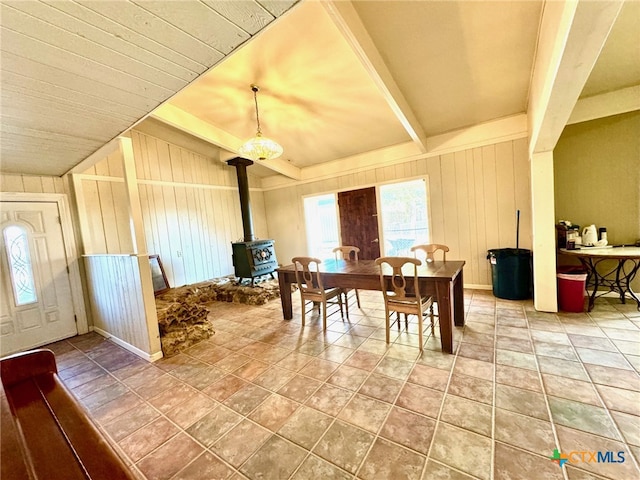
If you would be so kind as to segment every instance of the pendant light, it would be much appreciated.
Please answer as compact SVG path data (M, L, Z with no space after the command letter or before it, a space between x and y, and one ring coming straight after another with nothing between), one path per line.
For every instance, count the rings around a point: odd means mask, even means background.
M267 160L279 157L283 152L283 148L276 142L262 135L260 124L258 107L257 94L260 88L256 85L252 84L251 89L254 95L255 108L256 112L257 130L256 136L250 139L239 148L238 152L242 157L254 160Z

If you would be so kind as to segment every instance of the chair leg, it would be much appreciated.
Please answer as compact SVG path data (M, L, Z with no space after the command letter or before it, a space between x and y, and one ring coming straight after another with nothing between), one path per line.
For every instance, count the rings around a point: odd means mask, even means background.
M407 330L408 332L408 314L405 313L404 315L405 319L405 327Z
M358 308L360 309L361 307L359 295L359 293L357 289L355 289L355 292L357 303Z
M389 310L385 307L385 319L386 329L385 327L386 335L386 343L389 344L390 342L390 320L389 318L390 314Z
M400 319L400 315L397 311L396 313L396 321L398 329L399 331L401 328Z
M434 319L435 317L433 309L433 305L431 305L430 314L431 332L432 335L435 335L434 330Z
M419 348L421 352L423 349L423 317L421 313L421 312L418 313L419 333Z
M324 302L322 302L323 312L323 330L325 330L326 332L327 324L327 305L326 301Z
M305 326L306 306L306 303L304 299L302 299L302 326Z

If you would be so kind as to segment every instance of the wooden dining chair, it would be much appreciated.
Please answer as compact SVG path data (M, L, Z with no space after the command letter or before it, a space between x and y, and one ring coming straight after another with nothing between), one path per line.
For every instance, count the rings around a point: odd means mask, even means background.
M417 251L421 251L425 253L427 262L431 262L435 261L435 255L438 251L442 251L442 260L446 262L446 253L449 252L449 247L445 245L441 244L423 244L411 247L411 250L415 255Z
M411 250L417 258L417 252L424 252L426 256L426 262L434 262L436 253L440 251L442 252L442 261L446 261L446 253L449 252L449 247L443 244L423 244L411 247ZM432 303L430 310L430 316L433 322L438 315L434 313L434 304Z
M405 320L405 326L408 330L408 314L416 315L418 319L420 351L423 349L423 317L432 304L432 297L420 295L417 268L422 262L418 259L410 257L380 257L374 262L379 266L381 287L383 293L385 308L386 343L390 343L390 328L392 324L390 317L391 313L396 312L396 319L393 323L397 322L400 330L400 313L404 314ZM413 265L413 275L408 275L402 270L408 265ZM431 330L433 335L434 330L433 317L431 317ZM391 278L388 278L391 273Z
M339 246L333 249L336 260L341 259L354 261L358 262L358 254L360 251L359 247L355 246ZM345 288L341 288L344 300L346 307L346 314L348 319L348 294L352 289L355 293L356 301L358 308L361 308L359 294L357 289Z
M310 301L318 304L318 307L322 306L323 322L323 330L326 330L327 324L327 304L335 304L339 305L341 317L343 317L342 300L341 288L324 289L321 276L319 274L319 265L322 260L311 257L295 257L291 260L294 265L296 281L298 285L301 296L302 312L302 325L305 326L306 306L306 302Z

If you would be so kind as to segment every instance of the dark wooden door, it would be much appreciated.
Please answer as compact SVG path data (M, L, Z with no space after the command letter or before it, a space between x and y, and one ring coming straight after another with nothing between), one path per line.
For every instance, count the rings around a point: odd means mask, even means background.
M380 256L375 187L338 193L338 201L340 220L342 244L356 246L360 248L359 258L373 260Z

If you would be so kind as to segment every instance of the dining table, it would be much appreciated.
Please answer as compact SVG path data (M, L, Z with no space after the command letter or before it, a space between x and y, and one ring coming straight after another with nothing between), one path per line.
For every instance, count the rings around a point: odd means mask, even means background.
M589 297L588 311L592 311L596 298L611 292L616 293L624 305L627 296L636 302L638 311L640 308L640 298L637 293L633 291L631 284L640 268L640 246L608 246L606 247L584 247L577 249L560 249L560 254L576 257L586 270L587 276L586 286Z
M420 295L431 295L438 306L439 325L442 349L445 353L453 353L453 326L464 326L464 307L463 274L464 261L454 260L423 262L417 269ZM334 287L382 291L382 284L380 278L380 267L375 264L375 260L356 260L328 259L319 264L319 273L325 288L330 288ZM296 283L294 264L282 266L277 269L283 315L284 319L292 319L293 315L292 304L292 285ZM392 270L388 269L388 274L383 270L385 280L390 283ZM413 270L405 272L413 276Z

